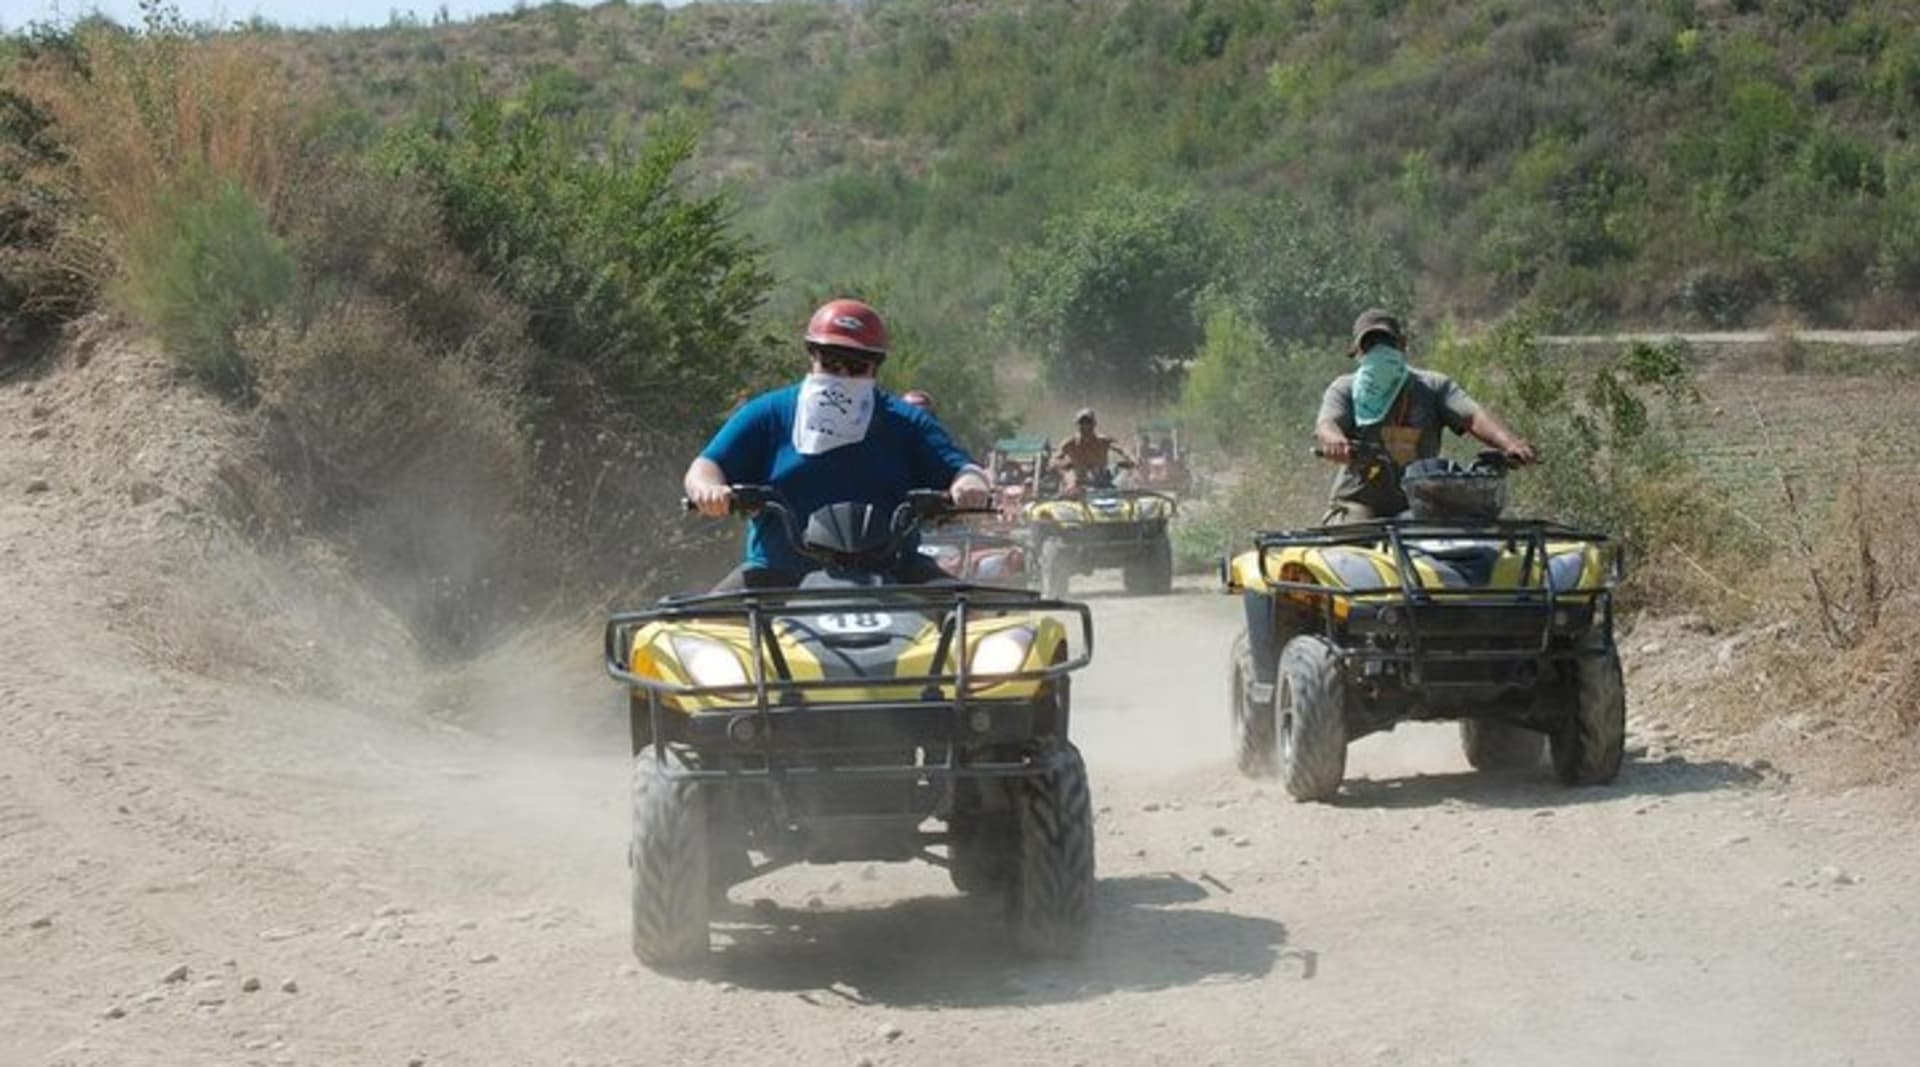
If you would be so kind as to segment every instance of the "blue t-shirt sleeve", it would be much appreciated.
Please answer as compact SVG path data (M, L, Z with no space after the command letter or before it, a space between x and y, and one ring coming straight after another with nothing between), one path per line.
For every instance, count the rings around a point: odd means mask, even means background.
M974 464L972 458L956 444L939 420L916 408L900 405L907 408L913 431L912 475L916 484L926 488L946 488L963 469Z
M730 417L701 452L701 456L717 464L731 483L755 484L769 481L775 452L773 437L773 415L770 396L763 395L745 404Z

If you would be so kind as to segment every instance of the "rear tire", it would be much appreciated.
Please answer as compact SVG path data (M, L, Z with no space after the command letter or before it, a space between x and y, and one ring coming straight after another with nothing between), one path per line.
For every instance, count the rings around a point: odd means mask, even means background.
M1039 556L1041 587L1044 597L1058 599L1066 597L1069 591L1071 570L1068 549L1062 539L1050 537L1041 543Z
M1575 714L1552 736L1550 745L1556 777L1566 785L1598 785L1614 780L1623 761L1625 726L1625 697L1623 675L1617 649L1609 640L1603 655L1584 657L1575 663Z
M1123 571L1124 588L1130 595L1164 595L1170 593L1172 588L1173 566L1170 541L1163 538L1150 545L1142 557L1128 564Z
M1463 754L1472 768L1484 772L1514 771L1531 769L1539 764L1545 738L1540 733L1509 723L1493 720L1464 719L1458 724Z
M1236 637L1231 650L1231 712L1236 744L1236 762L1241 774L1258 779L1273 777L1276 771L1275 715L1272 701L1255 702L1250 693L1254 672L1247 633L1243 632Z
M651 966L683 966L704 959L710 949L711 869L706 798L696 782L672 776L650 748L635 757L632 791L632 821L629 857L632 879L632 948L638 960Z
M1347 736L1344 712L1344 687L1335 650L1319 637L1299 636L1290 640L1281 653L1276 686L1275 721L1280 773L1288 793L1297 801L1324 801L1336 794L1344 776Z
M1041 776L1022 780L1017 789L1019 852L1009 907L1018 943L1024 951L1038 956L1063 957L1081 954L1089 939L1092 919L1095 864L1090 790L1083 759L1075 746L1064 742L1050 753L1054 758L1053 769Z

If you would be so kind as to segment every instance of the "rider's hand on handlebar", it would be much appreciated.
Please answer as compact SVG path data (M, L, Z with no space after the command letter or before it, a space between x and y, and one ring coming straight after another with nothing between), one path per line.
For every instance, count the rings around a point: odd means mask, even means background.
M956 506L963 509L983 509L993 506L993 498L991 488L984 479L969 471L956 478L950 487L949 494Z
M725 484L706 484L687 487L687 498L704 517L722 518L728 516L731 511L733 494L730 486Z
M1352 450L1350 441L1336 429L1317 429L1315 433L1319 454L1328 461L1347 462L1352 458Z
M1510 460L1519 465L1527 465L1537 462L1537 454L1531 443L1521 438L1514 438L1504 451Z

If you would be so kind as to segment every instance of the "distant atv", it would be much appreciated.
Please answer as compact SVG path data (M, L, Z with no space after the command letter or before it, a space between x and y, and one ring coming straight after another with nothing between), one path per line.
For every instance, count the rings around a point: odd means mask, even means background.
M1250 776L1279 775L1296 800L1327 800L1342 785L1348 743L1406 720L1459 720L1465 756L1476 770L1515 769L1538 764L1544 739L1556 776L1566 784L1600 784L1614 779L1622 762L1626 697L1614 634L1613 591L1621 572L1619 555L1606 536L1543 521L1503 519L1507 459L1487 451L1470 467L1430 459L1410 466L1401 483L1413 505L1412 517L1255 535L1255 549L1223 562L1226 591L1243 595L1248 626L1232 648L1231 698L1239 767ZM1381 455L1355 457L1377 471L1388 461Z
M1025 589L1031 585L1026 548L1021 542L1004 533L958 525L922 533L919 551L933 560L947 573L957 579L991 585Z
M1178 509L1173 497L1153 490L1095 487L1075 495L1029 503L1024 510L1024 533L1037 563L1042 592L1057 597L1067 595L1072 576L1112 568L1121 568L1127 593L1156 596L1172 591L1173 565L1169 526Z
M1136 430L1135 446L1139 465L1133 476L1133 483L1139 487L1167 493L1182 498L1195 495L1197 488L1188 447L1177 424L1170 421L1161 420L1140 423Z
M1089 609L1027 592L965 584L883 585L919 523L952 513L943 493L917 493L891 516L865 505L839 504L814 513L802 535L785 506L766 487L734 486L735 511L772 513L802 553L821 566L797 588L668 598L651 609L614 615L606 628L607 669L629 685L634 766L631 847L633 949L649 965L688 964L707 955L711 909L730 886L791 863L925 859L945 865L962 892L1003 894L1016 939L1029 952L1075 954L1089 939L1094 873L1092 810L1085 766L1070 738L1069 673L1088 664L1092 635Z
M1008 523L1022 522L1026 505L1033 500L1055 496L1059 493L1060 473L1050 465L1051 445L1046 438L1035 436L1017 436L997 440L989 453L988 472L1001 517Z

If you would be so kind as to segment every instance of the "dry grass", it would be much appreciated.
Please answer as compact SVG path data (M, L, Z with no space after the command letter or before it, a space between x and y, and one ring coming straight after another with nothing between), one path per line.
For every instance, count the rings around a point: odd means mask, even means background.
M273 61L250 40L228 37L201 39L166 33L135 35L90 22L75 30L72 53L46 52L17 70L18 88L55 120L66 159L53 174L40 176L93 218L95 225L74 227L72 266L104 280L118 262L125 237L152 224L167 191L186 178L234 182L271 210L282 203L294 165L299 106Z
M1745 623L1694 656L1700 662L1673 668L1694 681L1662 701L1690 729L1752 734L1755 744L1775 750L1838 782L1884 781L1908 775L1920 766L1920 579L1920 529L1911 520L1920 513L1920 486L1860 461L1848 479L1824 528L1778 559L1748 587L1727 591L1746 602Z

